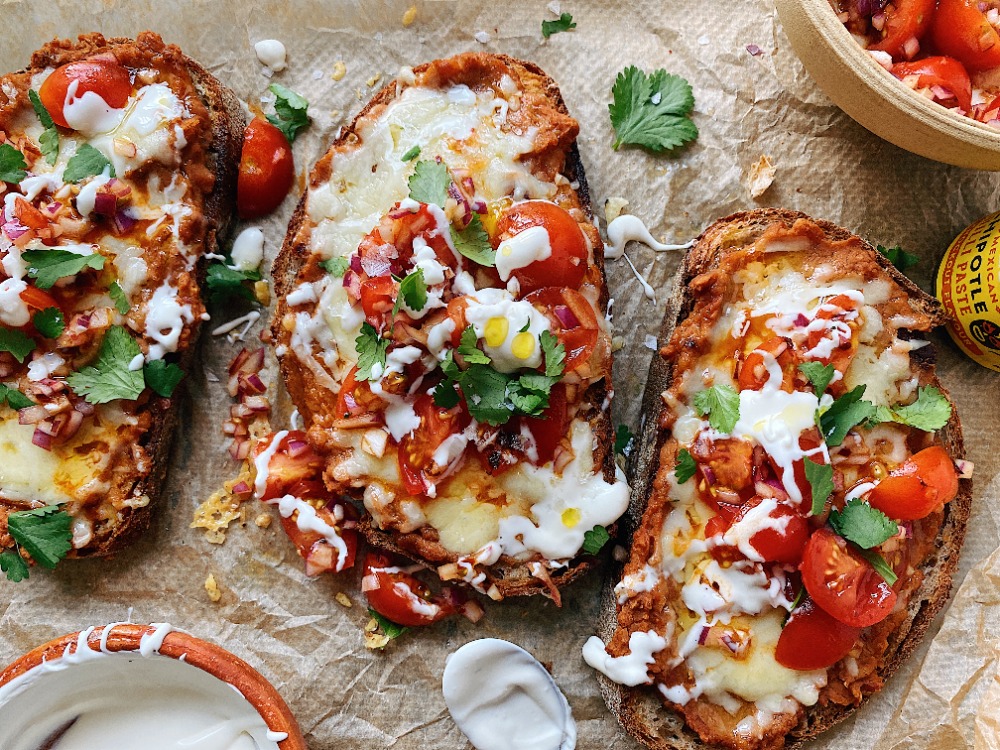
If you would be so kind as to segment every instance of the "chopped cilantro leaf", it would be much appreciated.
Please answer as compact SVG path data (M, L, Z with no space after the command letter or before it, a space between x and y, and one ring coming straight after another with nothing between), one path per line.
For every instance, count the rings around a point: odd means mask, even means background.
M883 577L887 584L891 586L895 584L898 578L894 570L888 564L884 557L874 550L860 550L860 554L870 563L878 574Z
M821 464L813 461L807 457L804 462L805 476L811 488L811 515L818 515L822 513L826 503L834 489L833 478L833 466L826 464Z
M596 526L585 532L583 543L581 549L585 554L592 555L597 555L610 539L610 535L605 527L601 526Z
M508 387L511 381L509 377L487 365L474 364L462 373L460 383L471 416L479 422L484 422L494 426L506 424L514 414L514 405L508 397Z
M17 583L29 577L29 569L27 563L20 555L17 550L6 550L0 554L0 570L6 574L8 580Z
M447 199L447 191L452 181L447 166L442 162L426 160L416 162L414 174L408 179L409 197L422 203L443 206Z
M905 251L899 245L889 248L887 248L881 245L877 245L877 250L888 258L891 263L900 271L904 273L909 269L919 264L920 260L918 256Z
M114 303L116 309L120 314L125 315L131 310L131 304L126 294L123 289L116 280L109 286L109 295Z
M393 317L399 311L401 304L405 303L407 310L414 312L420 312L427 305L427 289L422 268L417 268L409 274L400 282L399 292L393 308Z
M563 374L565 367L565 346L559 342L558 338L549 331L543 331L540 336L540 344L544 355L545 375L550 378L560 378Z
M50 307L39 311L33 317L32 321L34 326L39 333L46 338L55 339L61 335L65 329L65 322L63 314L58 307Z
M130 366L134 359L141 354L141 348L123 326L112 326L104 336L97 359L92 365L70 375L67 379L68 384L79 395L83 395L90 404L101 404L119 399L136 400L145 388L143 369L131 370Z
M830 515L829 522L836 532L849 541L866 550L876 547L898 533L898 526L881 511L857 498L853 498L839 511L833 510Z
M28 267L28 276L36 280L36 285L42 289L50 289L59 279L77 275L87 268L98 270L104 269L105 257L99 253L79 254L65 250L55 249L34 249L25 251L22 256Z
M28 354L35 348L35 343L32 339L22 332L18 330L0 327L0 351L6 351L11 353L19 363L23 363Z
M468 225L463 229L457 231L454 227L450 228L453 243L457 251L465 257L482 266L491 267L495 266L495 251L490 244L489 237L483 225L479 215L474 213Z
M419 145L415 145L404 153L400 160L403 162L407 162L411 161L419 156L421 150Z
M12 409L17 410L30 407L36 404L17 389L0 383L0 403L7 403Z
M231 268L221 261L217 261L208 266L206 282L212 302L217 302L230 297L237 297L252 301L257 300L246 282L255 282L260 281L261 275L259 270L244 271Z
M40 149L48 164L53 165L57 162L59 150L59 133L50 114L42 103L37 92L32 89L28 93L31 104L44 129L39 139Z
M697 465L692 455L687 449L681 448L678 452L675 467L675 477L678 484L684 484L696 473Z
M374 327L365 321L362 325L360 334L356 339L356 347L359 354L357 379L362 380L376 381L380 379L385 369L387 349L390 341L380 337Z
M114 167L104 154L89 144L85 143L79 147L77 151L69 160L64 171L63 178L67 183L76 183L87 177L102 174L106 169L110 177L116 177Z
M951 417L952 409L951 404L938 388L931 386L918 388L917 399L911 404L891 409L894 421L928 432L932 432L942 428L947 424Z
M544 38L548 38L555 33L564 32L576 28L577 24L574 22L571 14L564 11L557 20L546 20L542 21L541 26L542 33Z
M470 324L463 332L460 339L460 343L457 349L457 353L461 356L467 365L478 364L489 365L492 361L490 357L477 347L478 339L474 327Z
M331 258L320 263L321 267L323 268L335 278L343 278L349 267L349 260L345 257L338 256Z
M167 363L162 360L153 360L144 366L144 377L147 386L157 394L167 398L171 397L176 387L183 378L185 374L179 365L172 363Z
M708 415L710 426L714 429L722 433L728 434L732 432L739 418L739 395L730 385L716 385L695 395L692 403L700 416Z
M377 623L379 627L387 638L391 640L397 638L408 630L407 627L396 624L373 609L369 606L368 612Z
M436 406L447 409L457 406L460 400L460 396L455 387L455 382L447 377L439 383L435 388L433 392L433 399Z
M820 416L820 428L823 436L828 446L835 447L840 445L849 431L859 424L873 417L876 410L874 405L870 402L862 400L866 386L862 384L835 400L833 404Z
M621 424L616 428L614 443L614 453L623 457L627 457L631 453L634 436L627 424Z
M276 115L267 115L267 120L281 130L290 144L294 141L299 131L308 126L310 120L307 113L308 107L308 101L302 96L288 88L278 83L272 83L268 89L277 96L274 104Z
M23 154L7 142L0 145L0 182L13 183L20 183L26 175L26 170L27 166Z
M818 362L804 362L797 367L808 379L813 386L817 398L821 398L833 377L836 370L832 364L828 364L824 365Z
M623 144L638 145L658 153L673 149L693 140L698 136L697 126L687 117L695 105L691 86L681 77L668 74L662 68L649 75L636 67L630 66L618 74L612 92L614 101L609 107L612 124L617 136L613 146L616 151Z
M57 505L50 505L39 508L13 513L8 516L8 531L16 543L25 549L36 563L46 568L54 568L72 547L71 516Z

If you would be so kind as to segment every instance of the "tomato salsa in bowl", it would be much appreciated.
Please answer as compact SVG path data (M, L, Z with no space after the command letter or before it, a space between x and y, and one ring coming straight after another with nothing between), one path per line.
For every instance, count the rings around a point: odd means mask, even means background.
M1000 170L1000 0L776 0L777 11L792 47L820 88L843 110L865 128L893 144L927 158L968 168Z

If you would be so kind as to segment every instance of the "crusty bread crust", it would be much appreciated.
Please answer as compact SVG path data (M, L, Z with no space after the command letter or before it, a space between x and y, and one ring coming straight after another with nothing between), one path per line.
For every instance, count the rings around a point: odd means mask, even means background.
M291 219L284 243L272 269L276 293L282 301L294 287L298 274L310 255L308 217L306 211L307 192L302 197ZM410 558L431 570L455 557L435 541L424 536L419 531L403 534L380 530L366 514L358 525L367 540L372 545ZM583 402L595 439L595 465L602 466L606 481L614 481L615 472L610 415L600 407L605 402L608 384L603 380L589 388ZM527 565L503 560L483 571L504 597L552 593L551 589L532 575ZM503 55L469 54L459 57L474 60L494 59L511 68L523 70L541 80L545 95L559 113L568 117L569 113L556 83L535 64ZM566 154L562 172L570 182L579 183L576 191L583 209L590 221L594 219L588 185L575 141ZM396 81L391 81L371 99L331 145L330 151L354 138L361 119L392 101L397 95ZM557 588L563 587L593 567L600 558L581 554L551 578ZM602 248L595 248L594 262L601 274L600 306L607 309L608 295ZM281 360L282 375L287 383L300 379L303 375L289 357ZM309 185L315 186L328 177L325 158L310 177ZM272 335L278 339L284 303L280 302L272 321ZM429 68L428 63L413 68L417 76Z
M887 681L919 644L935 618L948 602L951 585L971 508L972 480L962 479L958 496L946 505L935 551L921 567L925 579L909 601L908 617L890 636L885 658L877 669L878 676ZM706 229L686 256L673 282L659 340L669 340L676 325L691 311L695 300L686 292L692 278L715 267L723 253L750 245L777 221L789 227L808 216L794 211L767 208L734 214L719 220ZM629 688L598 675L602 696L625 730L640 742L653 750L686 750L708 746L686 725L680 714L665 709L657 692L645 687ZM669 435L659 427L658 415L664 410L661 395L673 382L673 365L659 356L653 361L643 400L643 417L630 467L633 480L632 506L624 521L626 538L630 541L640 523L659 467L660 450ZM858 706L844 707L832 703L807 708L797 726L789 732L787 748L793 748L849 717ZM863 239L860 243L871 253L881 268L908 293L912 305L939 325L947 319L938 301L920 289ZM623 563L615 565L604 588L598 634L607 642L618 627L616 602L612 589L622 574ZM965 458L961 426L955 409L949 422L939 433L943 444L954 458ZM934 372L934 355L929 345L912 362L947 396ZM827 221L815 221L830 241L855 239L854 234Z
M235 210L236 186L245 122L243 109L237 97L198 63L185 55L176 46L165 44L158 34L147 31L139 34L135 40L124 37L106 38L98 33L80 35L77 41L62 39L53 40L34 53L29 67L20 72L32 74L78 60L86 59L128 45L135 45L154 54L164 53L181 58L209 114L211 125L211 138L207 153L209 171L215 175L214 188L204 198L205 236L197 270L199 283L203 288L208 254L218 253L220 243L227 236ZM122 499L148 497L150 502L142 507L123 506L114 525L95 530L94 538L86 547L70 552L70 557L106 556L124 548L147 530L167 474L173 434L178 420L178 412L184 384L169 398L152 395L143 407L152 414L151 427L142 436L140 442L150 459L148 472L140 475L116 475L117 484L109 494L118 494ZM192 343L183 354L179 364L187 373L194 358L200 321L195 320L192 326ZM6 504L4 498L0 497L0 505Z

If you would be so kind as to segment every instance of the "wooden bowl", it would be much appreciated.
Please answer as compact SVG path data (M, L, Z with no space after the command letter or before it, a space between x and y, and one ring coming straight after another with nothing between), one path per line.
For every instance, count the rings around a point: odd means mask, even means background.
M820 88L842 109L862 126L884 139L902 148L930 159L967 168L1000 170L1000 131L949 110L931 101L904 85L873 60L838 19L828 0L774 0L779 17L794 50Z
M155 625L113 624L106 626L108 633L104 635L105 628L98 627L81 632L67 635L51 641L22 656L0 673L0 688L41 664L62 658L68 647L72 653L84 642L96 654L103 652L135 652L146 655L153 653L183 661L194 668L200 669L238 690L260 715L270 731L285 733L287 738L277 742L279 750L309 750L296 721L287 705L273 686L250 665L224 649L183 632L171 630L165 634Z

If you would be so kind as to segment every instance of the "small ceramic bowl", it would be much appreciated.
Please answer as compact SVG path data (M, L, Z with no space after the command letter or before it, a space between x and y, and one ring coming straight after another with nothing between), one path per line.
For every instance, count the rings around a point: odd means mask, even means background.
M861 125L882 138L904 149L933 160L968 168L1000 170L1000 131L949 110L929 100L907 87L882 68L857 42L837 17L828 0L775 0L778 15L794 50L818 85L836 104Z
M222 648L165 625L115 624L63 636L31 651L0 672L0 747L10 750L25 748L139 747L156 750L181 747L197 738L196 747L229 750L308 750L291 711L272 685L251 666Z

